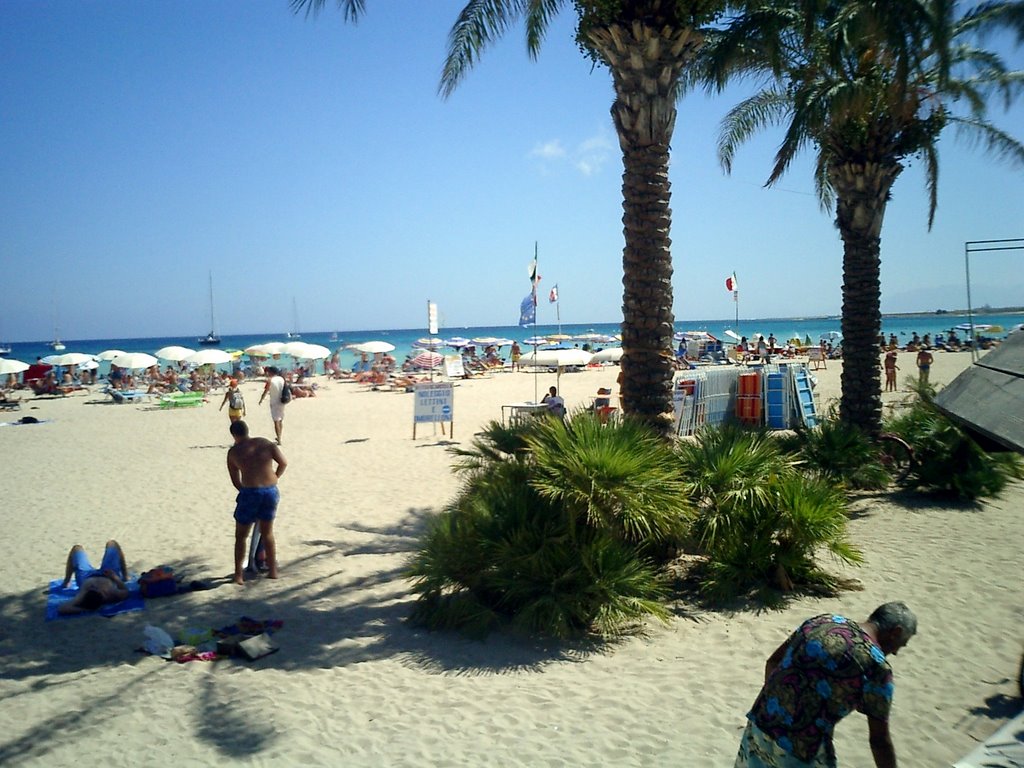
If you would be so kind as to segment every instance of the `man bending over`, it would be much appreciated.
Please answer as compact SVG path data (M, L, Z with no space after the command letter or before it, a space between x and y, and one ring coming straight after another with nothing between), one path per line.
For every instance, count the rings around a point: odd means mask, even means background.
M231 482L238 491L234 516L236 522L234 554L234 584L244 585L243 566L247 548L247 540L252 524L258 524L261 538L265 549L270 578L278 578L275 541L273 531L273 525L279 500L278 480L288 466L279 445L265 438L249 436L248 426L243 419L230 423L230 431L235 443L229 450L227 456L227 466Z

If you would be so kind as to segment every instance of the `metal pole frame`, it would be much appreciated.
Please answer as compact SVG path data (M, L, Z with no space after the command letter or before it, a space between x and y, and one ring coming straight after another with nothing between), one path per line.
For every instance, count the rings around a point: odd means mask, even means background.
M1019 250L1024 250L1024 238L1016 238L1012 239L1004 239L973 241L965 241L964 243L968 322L970 326L972 363L977 363L979 358L977 340L975 329L971 296L970 263L969 258L971 253L992 252Z

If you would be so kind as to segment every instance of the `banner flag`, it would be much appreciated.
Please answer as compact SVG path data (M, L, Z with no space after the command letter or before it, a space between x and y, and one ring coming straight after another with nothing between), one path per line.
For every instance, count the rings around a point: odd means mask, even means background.
M725 283L727 290L735 292L738 291L738 284L735 272L732 275L726 278Z
M552 288L549 295L549 299L550 303L556 303L558 300L558 287L556 283Z
M532 291L521 301L519 326L526 327L535 324L536 318L536 293Z

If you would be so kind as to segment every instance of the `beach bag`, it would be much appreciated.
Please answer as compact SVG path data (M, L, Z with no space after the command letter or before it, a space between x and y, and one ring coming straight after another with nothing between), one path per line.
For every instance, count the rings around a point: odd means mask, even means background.
M231 394L229 401L229 407L233 410L242 410L244 407L244 399L240 391L236 391Z
M292 398L292 394L291 387L287 382L285 382L281 391L280 400L281 404L286 404L290 402Z
M144 597L157 597L171 595L177 593L177 585L172 567L161 565L142 574L139 578L140 591Z

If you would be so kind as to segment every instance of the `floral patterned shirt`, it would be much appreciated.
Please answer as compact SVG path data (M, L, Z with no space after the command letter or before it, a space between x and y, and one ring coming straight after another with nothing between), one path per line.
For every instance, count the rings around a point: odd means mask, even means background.
M782 661L767 680L747 717L787 752L804 761L812 761L824 743L831 751L831 736L836 723L855 709L872 718L887 722L893 694L893 677L891 668L882 651L856 623L842 616L827 614L808 619L791 636Z

